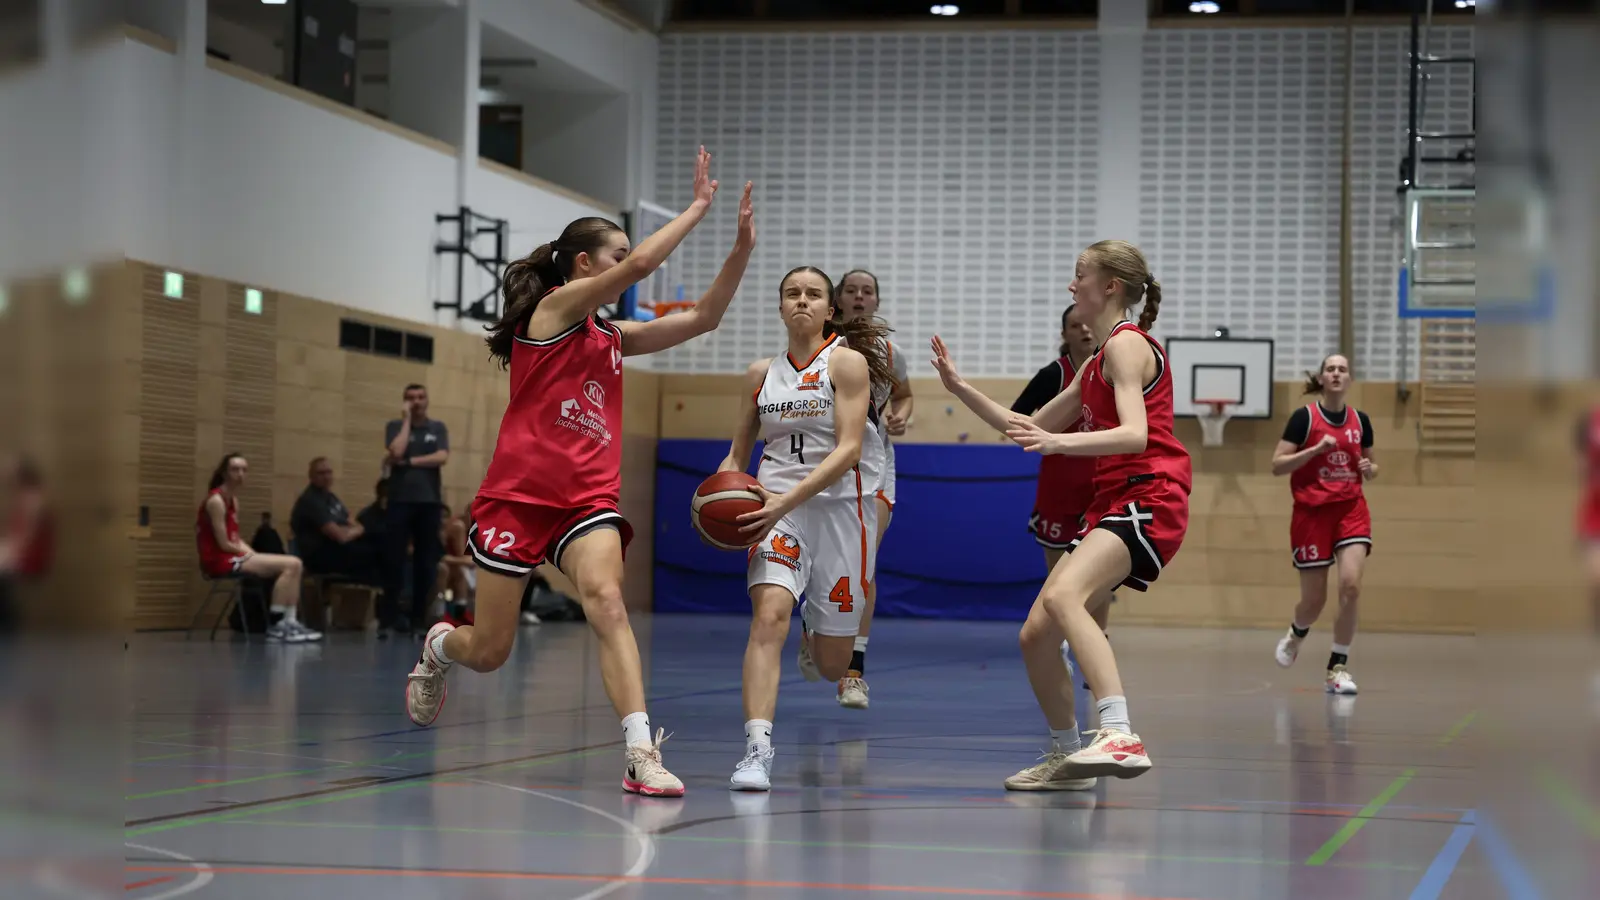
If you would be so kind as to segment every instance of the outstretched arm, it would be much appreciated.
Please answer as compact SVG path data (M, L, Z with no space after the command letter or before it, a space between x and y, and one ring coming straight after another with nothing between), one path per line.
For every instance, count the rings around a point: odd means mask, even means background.
M1021 421L1008 430L1008 435L1026 450L1048 454L1095 456L1140 453L1148 443L1148 422L1143 388L1155 370L1155 358L1149 342L1135 334L1125 332L1109 340L1102 352L1106 372L1111 380L1119 424L1114 428L1098 431L1056 434L1044 429L1038 421ZM1069 404L1074 413L1081 413L1080 378L1075 378L1073 385L1043 410L1038 418L1044 418L1055 406L1054 415L1059 416Z
M932 340L932 348L934 355L932 362L945 388L986 423L1001 433L1006 431L1015 415L1008 409L974 388L962 378L956 368L949 350L940 337L935 335Z
M755 244L755 233L751 198L753 185L747 181L740 206L738 229L735 245L718 275L700 301L686 312L659 318L646 322L614 322L621 332L623 353L628 356L649 354L670 348L713 330L717 327L741 282Z
M748 368L744 380L744 390L737 419L738 427L731 444L729 454L718 467L718 472L733 472L744 471L747 466L759 432L760 423L756 399L771 363L770 358L753 362Z
M718 183L708 177L711 157L702 146L698 154L694 184L694 199L684 212L633 248L623 261L595 277L580 279L562 286L540 302L533 317L543 320L537 331L554 333L597 312L603 306L613 303L630 286L640 281L659 268L709 210Z

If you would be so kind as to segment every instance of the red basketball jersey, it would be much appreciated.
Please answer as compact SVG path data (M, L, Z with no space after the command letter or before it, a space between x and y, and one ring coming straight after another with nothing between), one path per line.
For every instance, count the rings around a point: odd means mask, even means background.
M1586 492L1591 495L1600 496L1600 406L1596 406L1586 417L1581 443L1586 464Z
M196 528L197 547L202 567L209 571L226 567L226 563L236 555L233 551L223 549L217 542L211 520L203 502L198 510ZM225 507L226 534L230 541L238 541L239 531L237 516L237 504L235 499L224 497ZM221 488L208 491L207 502L211 496L220 493Z
M596 316L589 316L554 337L537 341L518 334L513 341L510 365L510 399L501 423L493 456L479 492L481 496L545 506L576 509L594 506L616 506L620 491L622 387L623 389L621 331Z
M1068 512L1080 514L1086 511L1094 493L1095 457L1049 454L1041 458L1036 502L1038 508L1059 508ZM1076 373L1070 358L1064 355L1057 362L1061 372L1061 381L1057 394L1069 387ZM1082 415L1062 430L1067 432L1081 430Z
M1147 446L1141 453L1095 456L1096 509L1100 508L1102 499L1114 500L1130 486L1155 475L1179 486L1186 495L1192 488L1191 460L1187 450L1174 434L1173 381L1164 348L1151 336L1130 322L1124 321L1113 329L1102 348L1088 363L1081 387L1083 411L1079 431L1108 431L1121 423L1116 410L1114 388L1106 379L1104 368L1105 347L1119 333L1130 330L1149 342L1157 362L1157 376L1144 390L1147 424Z
M39 576L48 573L54 554L54 520L47 511L40 511L31 536L18 553L15 565L17 574L24 576ZM20 535L25 523L24 513L19 508L13 516L8 529L13 536Z
M1343 420L1337 423L1330 421L1318 402L1308 405L1309 425L1306 439L1301 449L1314 446L1326 435L1332 435L1337 442L1334 448L1314 458L1291 474L1290 485L1294 503L1305 506L1317 506L1360 498L1363 494L1361 475L1357 465L1362 457L1363 431L1361 417L1353 407L1346 407Z

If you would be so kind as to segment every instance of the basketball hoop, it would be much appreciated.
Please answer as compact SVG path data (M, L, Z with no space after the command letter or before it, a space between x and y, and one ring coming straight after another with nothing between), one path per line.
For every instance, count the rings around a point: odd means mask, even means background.
M651 312L654 318L660 318L670 314L684 312L694 308L696 301L662 301L651 304L641 304L640 308Z
M1220 446L1224 443L1223 438L1225 424L1231 417L1231 407L1236 405L1235 401L1227 400L1196 400L1194 405L1198 408L1197 415L1201 428L1203 446L1210 447Z

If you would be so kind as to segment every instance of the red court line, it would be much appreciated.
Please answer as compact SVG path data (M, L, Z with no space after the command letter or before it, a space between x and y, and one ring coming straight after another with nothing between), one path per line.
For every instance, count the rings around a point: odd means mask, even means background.
M1146 897L1133 895L1072 892L1048 892L977 888L724 879L680 878L583 874L510 872L461 870L332 868L252 865L211 865L208 870L216 874L390 877L536 881L620 882L657 885L703 886L899 893L1018 898L1041 898L1047 900L1189 900L1185 898ZM128 865L124 870L137 873L170 872L188 874L194 871L193 866Z
M131 891L175 880L175 876L161 876L125 885L125 891Z

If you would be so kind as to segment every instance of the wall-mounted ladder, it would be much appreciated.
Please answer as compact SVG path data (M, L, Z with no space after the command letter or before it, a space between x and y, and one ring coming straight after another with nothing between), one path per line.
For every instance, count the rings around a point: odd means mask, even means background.
M1401 163L1399 190L1403 245L1399 289L1399 316L1419 321L1418 381L1420 386L1419 446L1424 452L1471 455L1475 447L1476 205L1476 103L1468 104L1465 116L1442 102L1429 114L1429 85L1460 77L1476 80L1475 56L1430 53L1432 30L1431 1L1416 0L1411 19L1409 65L1410 83L1406 154Z

